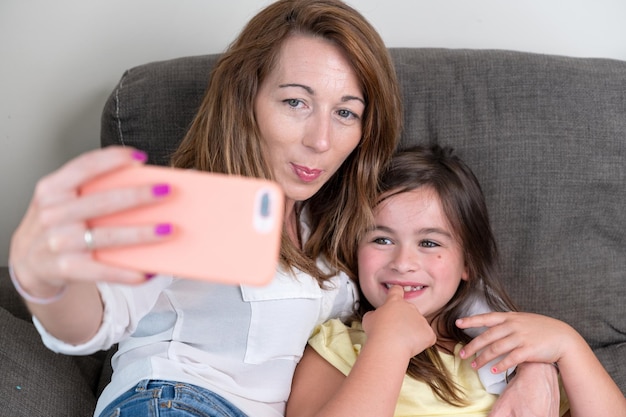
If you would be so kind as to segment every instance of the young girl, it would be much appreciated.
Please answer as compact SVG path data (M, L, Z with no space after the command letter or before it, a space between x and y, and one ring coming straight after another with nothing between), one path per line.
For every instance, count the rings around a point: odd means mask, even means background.
M287 408L287 416L431 416L488 415L496 398L482 387L475 370L499 355L505 355L490 371L495 373L524 361L558 364L571 409L567 411L567 401L562 398L559 415L586 416L595 415L626 416L626 401L584 340L573 328L557 320L533 314L496 312L462 319L471 309L471 294L480 290L493 311L513 311L514 307L499 282L497 270L497 251L483 195L477 180L469 168L449 150L434 146L415 148L398 154L382 178L382 193L375 211L375 226L361 237L356 257L361 295L361 302L356 319L349 328L337 320L331 320L316 330L296 371ZM461 330L481 326L495 326L469 344L469 337ZM476 358L472 355L479 350L485 353Z

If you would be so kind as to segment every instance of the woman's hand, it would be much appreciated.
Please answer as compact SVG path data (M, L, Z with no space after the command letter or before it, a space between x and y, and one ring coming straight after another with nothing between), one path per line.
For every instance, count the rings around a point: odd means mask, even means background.
M362 325L367 337L367 343L375 343L379 341L389 350L393 349L403 353L405 358L411 358L436 343L436 335L428 322L421 314L416 306L404 300L404 291L401 286L394 285L389 291L384 304L373 311L368 312L364 317Z
M109 147L86 153L70 161L56 171L43 178L37 183L34 195L25 215L12 238L9 261L20 285L27 293L40 298L52 297L72 282L87 282L104 281L126 283L139 283L145 281L144 273L113 267L99 263L91 255L91 249L150 242L164 238L155 234L154 225L145 225L134 227L105 227L88 230L87 220L133 207L158 201L168 190L167 185L148 184L141 187L121 189L81 196L79 190L81 186L97 176L131 165L144 163L147 158L145 153L130 148Z
M535 363L525 363L518 366L515 377L509 381L506 388L494 404L488 417L559 417L560 393L556 368L549 364Z

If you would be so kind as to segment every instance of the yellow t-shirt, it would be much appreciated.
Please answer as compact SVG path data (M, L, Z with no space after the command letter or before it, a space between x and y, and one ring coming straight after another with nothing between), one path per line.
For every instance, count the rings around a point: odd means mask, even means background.
M443 363L456 383L464 389L469 405L462 407L453 406L443 401L436 396L428 385L409 376L405 376L394 415L395 417L468 416L487 416L494 403L498 397L485 391L476 371L471 367L472 357L464 360L457 355L463 345L457 344L453 354L440 353ZM349 374L359 354L366 337L360 324L356 322L349 328L339 320L335 319L327 322L315 329L309 341L310 346L319 354L345 375ZM562 392L561 415L569 408Z

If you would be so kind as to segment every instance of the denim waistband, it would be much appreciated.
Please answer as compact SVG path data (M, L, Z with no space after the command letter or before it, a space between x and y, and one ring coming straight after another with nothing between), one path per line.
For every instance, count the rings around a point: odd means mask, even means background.
M118 416L122 417L129 416L152 416L156 417L169 416L202 417L248 417L230 402L219 395L207 389L195 385L173 381L159 380L143 380L109 404L101 414L101 417Z

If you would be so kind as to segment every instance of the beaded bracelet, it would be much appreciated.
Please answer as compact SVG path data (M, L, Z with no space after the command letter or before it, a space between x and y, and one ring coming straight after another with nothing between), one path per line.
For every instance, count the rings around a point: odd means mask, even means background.
M46 298L36 297L28 293L20 284L13 270L12 265L9 264L8 268L11 281L17 292L27 301L36 304L44 305L53 303L61 299L67 290L67 286L62 286L59 292L51 297Z

